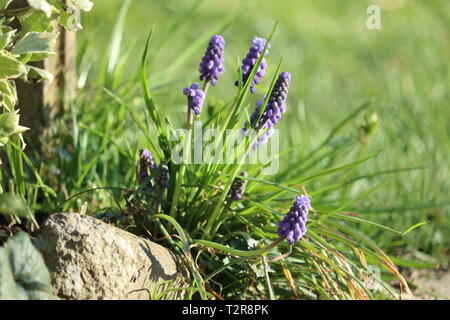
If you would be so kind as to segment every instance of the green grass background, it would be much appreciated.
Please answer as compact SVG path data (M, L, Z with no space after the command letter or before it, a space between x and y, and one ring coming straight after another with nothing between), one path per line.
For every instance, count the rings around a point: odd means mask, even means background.
M374 102L370 112L376 112L382 122L365 152L383 151L374 159L370 160L353 173L358 176L387 170L416 167L420 169L378 176L355 183L347 193L350 198L384 181L388 184L355 204L354 210L367 218L401 230L419 222L429 220L429 224L414 231L401 239L382 231L364 227L363 232L371 236L382 247L391 252L412 254L416 258L422 258L422 253L432 254L441 260L449 244L450 220L450 109L449 72L450 50L450 2L437 0L402 0L340 1L260 0L252 2L247 10L221 33L226 39L226 71L218 86L209 91L213 101L228 100L233 96L238 64L246 53L253 36L267 36L276 20L280 22L268 57L269 73L274 71L280 58L284 57L283 70L291 72L293 77L288 104L288 112L280 122L282 148L295 147L293 153L281 159L281 165L285 170L296 156L304 157L326 137L334 126L362 103L373 98ZM175 116L179 114L177 125L181 125L184 98L181 89L197 78L197 68L204 51L206 41L193 53L193 57L171 70L166 69L192 43L201 37L210 37L215 24L225 16L237 11L244 1L203 1L192 16L185 16L197 1L168 0L164 1L134 0L129 8L125 22L121 48L123 79L114 89L121 90L127 85L137 109L140 104L138 84L133 77L136 73L147 34L153 24L157 25L153 48L162 48L153 58L150 73L157 103ZM93 95L101 91L99 83L105 80L102 71L107 67L110 42L122 1L96 0L93 11L82 16L84 29L79 34L79 73L87 75L87 86ZM82 115L80 121L91 126L105 114L115 115L111 107L99 99L89 107L96 111L95 115ZM367 8L371 3L381 6L381 30L368 30L366 26ZM361 148L355 138L348 150L348 160L353 159ZM308 191L334 183L331 176L320 184L307 185ZM176 20L187 18L186 24L174 33L170 31ZM357 120L346 130L351 140L358 133ZM268 75L259 88L255 101L262 95L270 80ZM130 144L139 139L135 130L129 130L126 138ZM109 180L114 180L115 174L109 174Z

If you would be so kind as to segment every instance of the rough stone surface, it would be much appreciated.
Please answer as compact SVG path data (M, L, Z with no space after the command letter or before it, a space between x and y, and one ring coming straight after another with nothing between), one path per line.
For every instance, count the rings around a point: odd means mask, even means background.
M168 280L175 280L172 286L178 286L187 287L187 272L183 264L169 251L163 247L150 241L141 238L89 216L71 213L63 214L59 213L51 216L43 225L40 233L34 241L35 245L42 254L51 274L55 295L62 299L133 299L148 300L156 285ZM182 291L175 291L170 298L181 298ZM159 292L168 286L167 282L159 288Z

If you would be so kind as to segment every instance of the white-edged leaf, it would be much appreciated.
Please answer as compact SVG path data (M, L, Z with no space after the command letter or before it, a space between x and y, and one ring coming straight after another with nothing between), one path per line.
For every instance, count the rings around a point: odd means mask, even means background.
M43 11L48 19L50 17L52 13L52 6L45 0L27 0L29 5L37 10Z
M42 32L29 32L15 45L11 52L19 55L27 53L46 53L50 54L54 52L55 43L57 35L52 33Z
M35 10L28 10L16 16L20 23L21 29L20 28L21 35L25 35L29 32L51 32L49 33L57 32L57 24L53 23L53 19L49 19L44 12Z
M2 50L11 43L11 40L16 31L17 30L13 30L2 34L0 34L0 50Z
M0 107L4 107L8 112L12 112L13 111L18 99L15 85L13 81L4 79L0 79Z
M93 2L92 2L88 0L71 0L72 4L76 7L83 11L87 12L91 10L93 6Z
M28 74L28 78L35 79L41 79L49 81L50 84L53 81L54 77L54 75L46 70L32 66L27 65L27 68L29 68Z
M7 143L10 136L14 134L20 134L30 128L24 127L19 125L19 117L18 110L15 110L14 113L6 113L0 114L0 147L3 147Z
M0 0L0 10L5 10L12 1L13 0Z
M0 79L7 79L16 78L22 75L23 74L27 72L25 65L18 61L15 57L15 56L4 50L0 50Z

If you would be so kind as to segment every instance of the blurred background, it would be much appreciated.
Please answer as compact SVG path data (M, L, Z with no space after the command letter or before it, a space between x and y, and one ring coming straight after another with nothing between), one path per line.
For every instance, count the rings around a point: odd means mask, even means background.
M280 122L282 148L294 148L292 156L282 157L279 163L284 167L292 166L296 154L308 160L308 153L320 144L335 126L363 103L373 99L373 107L347 130L348 147L341 150L340 158L354 159L355 154L368 154L381 150L378 156L361 166L355 174L369 177L352 185L348 192L350 200L372 186L386 182L384 186L356 203L355 210L366 218L402 230L421 221L431 222L401 239L389 233L364 227L363 232L373 237L378 244L390 252L411 255L416 260L441 261L449 251L450 213L450 89L449 63L450 59L450 2L438 0L305 1L297 0L267 1L245 1L147 0L132 0L126 10L121 10L125 1L96 0L93 11L82 16L83 30L78 33L78 87L95 92L101 90L100 84L107 82L112 90L119 91L129 84L136 83L136 76L146 38L152 26L157 25L151 52L150 79L158 104L176 116L178 110L184 110L181 90L198 77L197 69L209 38L216 33L222 34L226 41L226 72L210 93L213 101L230 100L235 93L236 71L254 36L267 37L275 22L280 21L267 59L269 66L268 73L253 100L259 100L269 84L279 61L283 57L283 70L293 74L287 114ZM374 4L381 8L381 30L368 30L366 23L368 18L367 7ZM139 88L130 91L130 97L138 106L141 102ZM360 132L371 122L374 130L362 137ZM308 190L334 182L331 177L319 185L309 185ZM323 166L333 167L333 160L327 159ZM182 125L181 114L176 125Z

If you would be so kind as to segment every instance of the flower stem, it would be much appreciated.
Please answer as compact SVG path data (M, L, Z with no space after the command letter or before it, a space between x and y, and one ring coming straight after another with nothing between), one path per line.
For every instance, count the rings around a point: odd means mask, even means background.
M204 286L202 278L196 266L190 251L190 249L187 236L183 229L177 221L173 218L165 214L157 214L150 216L150 220L157 220L162 219L167 221L172 224L172 225L177 231L182 243L182 248L184 255L187 260L188 264L195 279L196 284L199 289L203 289Z
M210 82L209 80L205 80L204 85L203 83L203 88L202 90L204 91L205 97L206 98L208 90L210 86Z
M216 221L219 216L220 210L223 203L231 187L232 183L240 170L244 162L244 159L252 146L256 141L259 137L259 135L263 128L266 122L265 120L261 125L255 132L253 139L249 143L249 139L245 139L245 146L243 151L240 155L238 159L237 164L231 174L229 183L227 183L222 193L220 198L217 203L211 216L208 220L208 222L205 228L206 233L209 233L211 230L213 225Z
M252 257L261 256L265 255L268 251L272 249L286 239L284 238L279 238L267 246L256 250L247 251L234 249L217 243L205 240L195 240L192 242L208 247L236 256L243 257Z
M263 255L262 259L263 265L264 263L265 278L269 295L270 300L275 300L275 297L272 285L270 279L268 271L269 271L269 266L265 257Z
M233 202L231 198L226 202L226 203L222 211L222 215L227 213L230 209L232 202ZM221 225L224 221L222 220L220 221L219 221L213 229L213 233L216 233L220 227Z
M187 134L185 138L183 150L183 159L180 165L176 182L174 193L172 200L170 212L170 216L174 217L178 202L180 194L182 184L186 168L186 164L188 163L190 156L190 150L191 138L193 122L193 115L191 110L188 105L187 116Z

